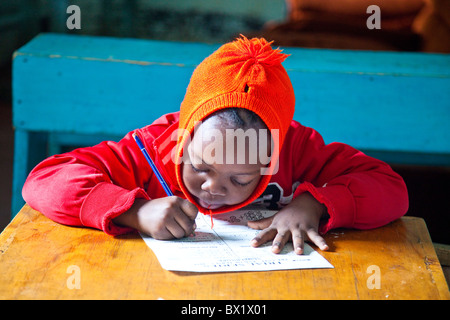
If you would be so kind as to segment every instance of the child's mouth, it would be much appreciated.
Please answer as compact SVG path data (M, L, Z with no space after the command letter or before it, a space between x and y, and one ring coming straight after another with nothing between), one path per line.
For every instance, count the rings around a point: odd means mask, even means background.
M198 202L203 208L210 209L212 210L217 209L223 206L223 204L213 204L206 202L199 198L197 198Z

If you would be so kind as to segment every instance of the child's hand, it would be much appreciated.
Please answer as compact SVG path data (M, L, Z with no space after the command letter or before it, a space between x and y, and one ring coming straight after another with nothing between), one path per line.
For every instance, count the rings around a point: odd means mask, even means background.
M136 199L134 204L128 211L113 219L114 223L126 226L131 227L156 239L164 240L176 238L182 238L191 234L195 229L195 219L199 210L193 204L186 200L176 196L169 196L171 197L160 198L152 200Z
M268 241L273 239L272 250L275 253L280 253L287 241L292 238L293 245L295 253L299 254L303 254L304 241L307 237L322 250L328 250L328 246L323 238L319 235L318 230L320 219L326 212L326 207L318 202L310 193L303 193L289 204L273 216L262 220L248 222L248 226L254 229L263 230L252 240L251 245L256 247Z

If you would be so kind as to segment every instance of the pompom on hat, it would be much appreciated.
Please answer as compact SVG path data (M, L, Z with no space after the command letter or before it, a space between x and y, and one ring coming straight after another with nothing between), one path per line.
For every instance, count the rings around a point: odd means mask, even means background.
M195 203L183 183L181 171L181 162L183 151L189 135L193 133L195 125L212 113L222 109L236 107L251 110L259 116L269 129L278 129L279 139L275 143L275 148L281 148L284 138L293 118L295 107L295 100L294 91L288 75L281 63L289 56L278 49L272 49L271 43L262 38L248 39L241 34L241 38L223 45L208 57L194 70L183 101L180 108L179 128L186 134L178 136L178 148L176 156L176 174L178 183L189 200ZM243 206L255 200L265 189L270 179L270 175L262 177L260 183L251 197L244 203L224 209L220 208L211 213L219 213L233 210ZM272 157L271 161L279 161Z

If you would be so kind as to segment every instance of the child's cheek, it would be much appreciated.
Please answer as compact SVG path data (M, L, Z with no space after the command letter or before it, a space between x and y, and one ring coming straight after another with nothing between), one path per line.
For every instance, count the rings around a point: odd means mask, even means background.
M190 193L196 195L201 188L201 179L197 174L189 172L189 169L185 167L183 171L183 176L182 174L184 184Z

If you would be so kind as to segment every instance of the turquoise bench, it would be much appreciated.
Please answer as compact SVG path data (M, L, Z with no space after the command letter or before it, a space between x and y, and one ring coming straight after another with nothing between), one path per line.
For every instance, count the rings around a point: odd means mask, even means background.
M178 110L193 70L204 58L216 49L218 45L52 34L41 34L15 52L13 62L13 123L15 131L12 214L17 213L22 205L21 189L27 175L34 165L49 155L63 151L65 146L80 146L91 145L106 139L118 140L130 130L147 125L162 114ZM296 91L296 120L319 131L327 143L334 141L344 142L390 163L441 166L450 166L450 59L449 55L412 53L372 52L285 48L284 52L292 55L284 63Z

